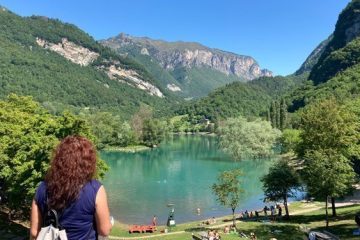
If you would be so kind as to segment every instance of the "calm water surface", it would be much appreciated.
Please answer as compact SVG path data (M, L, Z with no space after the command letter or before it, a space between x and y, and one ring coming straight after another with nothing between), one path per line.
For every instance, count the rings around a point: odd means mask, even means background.
M170 208L166 205L170 203L175 205L175 219L177 223L193 220L206 219L210 217L231 214L231 210L222 207L217 204L215 196L212 194L211 187L220 172L238 167L243 170L242 184L245 191L242 196L241 203L237 211L248 209L255 209L263 206L262 200L263 195L259 178L267 172L271 161L267 159L259 160L245 160L237 163L217 148L216 137L206 136L176 136L165 142L158 148L152 150L135 153L109 152L102 152L101 156L111 168L103 181L107 190L111 213L117 221L132 224L150 224L153 215L158 215L158 224L165 224ZM201 209L200 216L196 212L197 207Z

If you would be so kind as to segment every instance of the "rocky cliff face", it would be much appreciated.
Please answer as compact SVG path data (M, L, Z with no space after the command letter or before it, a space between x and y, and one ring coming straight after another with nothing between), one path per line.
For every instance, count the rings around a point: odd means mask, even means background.
M36 43L43 48L48 49L61 55L72 62L78 64L82 66L87 66L96 60L99 56L99 54L79 45L72 42L65 38L63 38L61 42L56 44L47 41L40 38L36 38ZM110 79L117 80L120 82L125 83L143 90L147 92L151 95L159 97L164 97L163 93L155 86L148 82L142 79L141 75L136 72L135 70L123 69L114 62L114 63L109 66L105 66L103 65L97 66L97 69L103 71L107 74Z
M95 60L96 60L99 55L99 54L81 46L75 44L69 41L65 38L62 39L62 42L57 44L49 42L40 38L36 38L36 43L40 46L46 49L56 52L74 63L78 64L82 66L86 66L93 62Z
M330 37L322 42L314 49L301 66L295 73L295 75L300 75L306 72L310 72L315 64L317 63L321 55L324 51L327 45L331 40L333 36L331 34Z
M308 78L313 81L316 85L325 82L335 75L339 71L341 71L348 67L357 63L356 59L349 59L347 64L345 60L346 56L345 52L351 51L351 49L346 49L346 46L360 37L360 0L352 0L347 6L341 13L337 21L336 26L331 39L327 44L324 50L319 58L317 62L313 67ZM349 56L353 54L347 53Z
M219 71L227 75L231 75L232 74L242 79L249 80L263 76L272 76L272 72L266 69L262 69L252 57L240 55L206 47L197 43L175 42L168 42L146 38L134 37L122 33L115 37L102 41L103 45L108 46L114 49L128 48L131 47L140 49L142 55L149 55L158 61L162 68L169 70L173 70L182 67L188 68L197 67L210 67L211 69Z

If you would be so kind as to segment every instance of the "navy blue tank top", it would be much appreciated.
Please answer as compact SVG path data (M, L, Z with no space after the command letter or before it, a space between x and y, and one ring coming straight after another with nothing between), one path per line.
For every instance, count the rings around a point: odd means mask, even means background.
M97 235L95 221L95 203L96 195L98 191L101 186L100 182L96 180L90 180L80 191L79 196L77 200L66 208L60 215L59 221L61 226L66 230L67 236L69 240L97 240ZM42 213L44 213L47 198L46 191L46 183L42 181L36 192L35 200Z

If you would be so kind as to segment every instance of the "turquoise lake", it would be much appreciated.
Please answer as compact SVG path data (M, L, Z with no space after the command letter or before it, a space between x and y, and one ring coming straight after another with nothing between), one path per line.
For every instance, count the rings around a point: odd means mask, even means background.
M101 152L101 157L106 161L110 168L103 180L108 195L111 214L118 221L129 224L150 224L153 216L157 215L159 225L165 225L170 210L168 203L174 204L176 223L204 219L230 214L232 210L220 206L216 201L216 197L212 194L211 187L216 181L218 174L223 171L235 168L241 168L244 174L242 180L243 192L240 205L236 210L237 214L242 210L253 210L264 207L261 185L259 178L267 173L271 160L267 159L234 161L227 155L217 148L217 137L207 136L192 136L175 136L161 144L158 148L135 153L113 152ZM196 208L200 208L200 215L197 214Z

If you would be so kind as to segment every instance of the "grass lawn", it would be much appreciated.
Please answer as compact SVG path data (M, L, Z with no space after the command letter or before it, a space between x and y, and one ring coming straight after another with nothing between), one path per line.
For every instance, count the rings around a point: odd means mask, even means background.
M248 236L252 232L256 233L258 239L271 239L269 238L283 239L302 240L307 236L306 231L313 230L321 231L325 229L325 216L324 203L315 202L309 203L303 203L297 202L290 205L290 215L293 211L296 215L291 216L291 219L287 221L283 220L279 220L275 222L248 220L237 222L237 228ZM218 218L216 225L212 226L206 225L201 225L201 222L193 222L180 224L172 228L172 232L180 232L177 234L171 235L155 233L139 234L140 233L129 234L127 231L127 225L116 224L113 229L111 235L125 238L132 237L136 240L136 237L146 236L150 239L157 240L178 240L191 239L191 234L196 232L207 231L211 227L218 230L221 234L222 240L228 240L243 239L237 234L226 234L222 233L225 224L231 225L231 216L227 216L222 218ZM352 205L354 206L340 207L337 208L337 217L334 218L330 217L330 222L328 231L340 237L340 239L359 239L359 236L353 236L352 233L356 226L354 219L354 215L360 211L360 205ZM164 226L159 226L160 230L164 229ZM265 220L264 216L262 219Z

